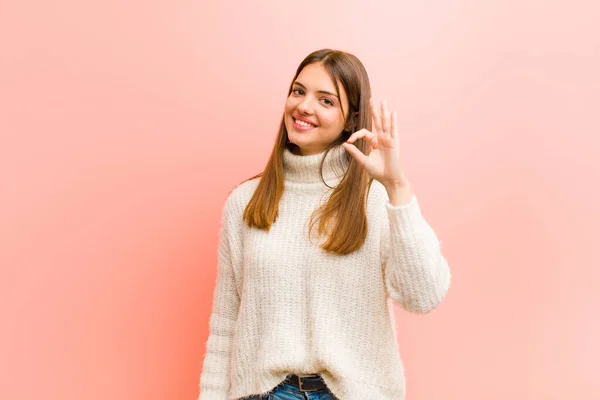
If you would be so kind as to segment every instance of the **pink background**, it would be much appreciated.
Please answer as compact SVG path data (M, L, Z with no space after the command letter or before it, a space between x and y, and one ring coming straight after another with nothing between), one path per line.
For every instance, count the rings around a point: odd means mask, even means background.
M408 400L600 399L600 314L598 232L600 225L600 121L600 7L596 1L332 1L308 0L303 2L89 1L52 2L13 1L0 5L0 398L4 400L196 399L215 280L218 225L223 202L235 184L261 170L270 153L294 69L308 52L328 46L352 52L363 61L371 77L375 99L385 98L400 113L405 170L414 184L425 215L441 239L453 273L453 285L442 307L425 317L398 311L399 344L407 370Z

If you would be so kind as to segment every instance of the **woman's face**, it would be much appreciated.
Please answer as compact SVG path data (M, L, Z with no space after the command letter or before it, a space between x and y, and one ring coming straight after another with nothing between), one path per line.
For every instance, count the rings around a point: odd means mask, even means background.
M320 63L313 63L304 67L293 84L292 91L285 104L284 120L290 142L298 146L302 155L313 155L321 152L341 134L345 124L341 109L342 104L345 113L348 114L348 102L344 88L338 80L341 99L337 97L334 83L329 75Z

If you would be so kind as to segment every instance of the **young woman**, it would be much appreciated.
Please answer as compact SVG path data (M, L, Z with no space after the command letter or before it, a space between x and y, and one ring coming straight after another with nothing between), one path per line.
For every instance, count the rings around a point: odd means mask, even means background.
M223 209L218 256L218 276L214 293L209 335L200 383L200 400L252 399L373 400L403 400L405 393L404 371L397 345L392 300L410 312L426 313L434 309L446 294L450 284L450 271L436 234L422 215L411 184L401 166L401 152L396 113L389 111L385 101L377 106L371 99L370 84L365 68L355 56L344 52L325 49L309 54L299 66L290 86L277 140L263 173L242 183L231 192Z

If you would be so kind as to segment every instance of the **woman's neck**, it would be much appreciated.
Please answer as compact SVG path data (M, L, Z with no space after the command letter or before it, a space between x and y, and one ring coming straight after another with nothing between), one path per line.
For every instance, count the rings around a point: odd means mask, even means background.
M295 153L290 149L286 147L283 156L285 181L311 183L322 182L320 167L321 160L325 154L325 151L316 154L303 156ZM340 179L345 173L349 164L349 155L342 146L335 146L327 154L323 167L323 177L326 181L331 180Z

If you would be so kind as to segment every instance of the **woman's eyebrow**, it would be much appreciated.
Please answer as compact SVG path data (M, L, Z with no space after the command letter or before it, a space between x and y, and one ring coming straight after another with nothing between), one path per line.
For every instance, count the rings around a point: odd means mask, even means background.
M330 95L335 97L339 99L339 97L335 94L327 91L321 90L317 92L320 93L322 93ZM305 89L307 88L304 85L298 81L295 81L294 84L296 84L300 86Z

